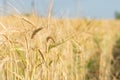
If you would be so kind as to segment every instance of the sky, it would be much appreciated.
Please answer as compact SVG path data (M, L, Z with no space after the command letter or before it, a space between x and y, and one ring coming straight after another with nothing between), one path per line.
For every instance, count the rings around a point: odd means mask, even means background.
M114 14L116 11L120 12L120 0L53 0L53 11L52 15L55 17L63 17L74 18L78 17L89 18L105 18L109 19L114 18ZM11 0L6 0L8 4L4 5L3 4L5 0L4 0L0 0L0 13L3 14L4 10L5 9L6 9L5 12L8 13L14 12L23 13L27 13L31 12L32 9L31 4L31 3L33 0ZM35 0L33 1L35 1L35 9L38 15L43 16L47 16L48 14L49 9L49 5L51 0ZM8 8L3 8L6 7Z

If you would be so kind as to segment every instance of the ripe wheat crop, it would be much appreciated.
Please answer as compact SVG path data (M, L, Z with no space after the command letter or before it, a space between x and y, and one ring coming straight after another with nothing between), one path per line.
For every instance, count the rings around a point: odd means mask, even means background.
M45 18L39 17L35 15L25 16L19 15L16 15L12 16L0 17L0 80L114 80L118 80L117 78L119 77L120 69L119 71L120 66L116 67L119 63L119 58L120 50L119 46L120 40L119 42L120 36L120 21L118 20L100 20L78 19L65 19Z

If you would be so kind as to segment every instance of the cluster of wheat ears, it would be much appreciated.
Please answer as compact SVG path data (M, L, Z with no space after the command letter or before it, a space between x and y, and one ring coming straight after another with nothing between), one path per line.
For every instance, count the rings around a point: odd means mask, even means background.
M113 48L116 43L116 42L120 37L120 21L118 20L100 20L78 19L65 19L45 18L39 17L35 15L26 16L20 15L12 15L10 16L0 17L0 80L108 80L112 79L116 80L118 79L114 78L117 73L120 70L112 71L113 67L112 66L113 59L115 59L113 56ZM114 73L112 76L112 72Z

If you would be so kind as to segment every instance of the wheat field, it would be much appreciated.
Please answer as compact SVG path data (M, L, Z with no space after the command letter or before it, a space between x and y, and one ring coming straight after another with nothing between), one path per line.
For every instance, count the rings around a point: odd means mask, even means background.
M103 20L81 19L65 19L47 18L43 18L36 15L25 16L21 15L12 15L10 16L6 16L0 17L0 80L120 80L120 79L118 79L120 71L120 69L119 71L120 65L118 67L119 62L116 57L119 57L120 51L120 49L118 43L120 44L120 21L118 20ZM116 47L118 44L117 50L116 52ZM114 54L117 53L119 54Z

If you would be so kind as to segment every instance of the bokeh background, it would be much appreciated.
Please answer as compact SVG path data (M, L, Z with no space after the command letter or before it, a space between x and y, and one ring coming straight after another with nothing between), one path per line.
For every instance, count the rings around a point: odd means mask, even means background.
M120 11L120 0L0 0L0 13L1 15L10 14L14 12L18 12L23 14L24 12L24 14L29 13L31 13L33 10L34 9L37 14L41 16L47 16L48 14L50 5L52 4L53 8L52 9L52 16L60 18L60 17L71 18L76 18L80 17L85 18L90 18L107 19L111 19L115 18L115 14Z

